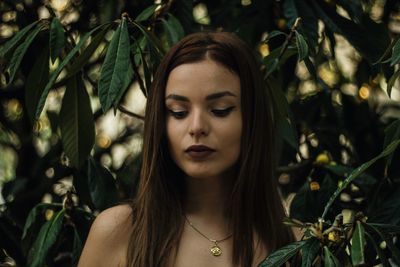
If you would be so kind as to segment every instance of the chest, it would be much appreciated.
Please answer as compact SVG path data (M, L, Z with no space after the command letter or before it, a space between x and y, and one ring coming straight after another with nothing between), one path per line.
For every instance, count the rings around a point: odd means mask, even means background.
M171 267L201 267L205 266L210 267L234 267L231 261L232 257L232 241L228 240L218 243L218 248L215 247L215 244L206 239L202 240L198 238L190 238L182 236L177 252L176 257L173 264L171 264ZM216 250L214 249L218 249L221 251L221 255L215 256L211 250Z
M232 238L226 240L218 243L218 246L221 251L221 255L217 256L213 255L212 249L215 245L214 243L192 231L189 231L192 229L185 228L182 233L179 245L177 249L175 259L170 261L169 267L205 267L203 266L212 267L233 267L232 258L233 243ZM252 267L256 267L267 255L267 250L262 246L255 244L255 255Z

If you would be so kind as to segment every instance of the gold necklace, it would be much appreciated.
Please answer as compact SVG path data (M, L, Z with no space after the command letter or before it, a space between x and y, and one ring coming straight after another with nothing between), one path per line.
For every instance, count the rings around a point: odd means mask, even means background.
M214 244L210 249L211 252L213 256L220 256L222 253L222 251L218 243L224 241L228 239L233 235L231 234L224 238L219 240L209 238L193 225L186 216L185 214L184 216L185 218L188 223L195 231L208 240Z

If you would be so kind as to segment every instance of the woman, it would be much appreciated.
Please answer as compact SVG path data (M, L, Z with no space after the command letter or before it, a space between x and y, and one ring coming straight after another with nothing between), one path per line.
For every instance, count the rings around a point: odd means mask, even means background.
M197 33L185 37L169 51L162 61L155 75L146 108L141 178L137 196L131 205L121 205L102 212L96 219L91 229L78 266L180 267L185 266L257 266L270 252L292 240L292 233L282 223L284 214L273 172L275 162L273 136L274 131L271 98L249 47L234 35L227 33Z

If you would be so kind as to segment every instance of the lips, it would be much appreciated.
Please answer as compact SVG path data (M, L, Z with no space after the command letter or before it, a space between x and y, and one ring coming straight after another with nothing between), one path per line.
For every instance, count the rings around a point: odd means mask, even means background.
M215 152L215 150L206 146L202 145L195 145L188 147L185 151L191 158L196 159L201 159L205 158L209 156Z

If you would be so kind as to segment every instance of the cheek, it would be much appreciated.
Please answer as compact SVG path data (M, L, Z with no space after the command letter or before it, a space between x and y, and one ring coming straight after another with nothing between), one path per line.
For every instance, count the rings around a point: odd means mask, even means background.
M166 130L168 143L169 149L170 152L172 157L175 157L175 155L179 149L181 144L182 138L182 126L177 124L172 120L167 119L166 122Z
M235 119L230 121L229 124L225 125L219 125L221 126L220 130L221 136L220 134L220 139L223 143L223 146L227 149L228 153L229 153L236 157L240 152L241 145L242 127L242 123L241 116L237 116Z

